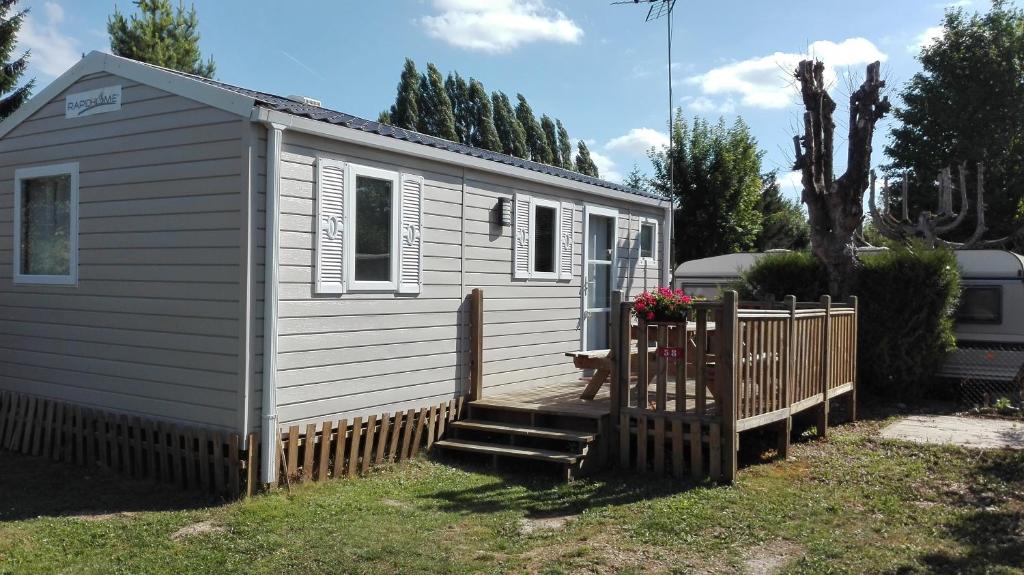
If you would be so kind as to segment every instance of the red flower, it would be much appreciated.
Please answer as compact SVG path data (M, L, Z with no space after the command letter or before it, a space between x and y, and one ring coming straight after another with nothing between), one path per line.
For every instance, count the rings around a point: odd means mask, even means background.
M638 301L635 305L635 309L639 312L643 312L646 311L646 304L642 301Z
M647 312L646 317L647 320L649 321L654 319L655 318L655 314L652 312Z

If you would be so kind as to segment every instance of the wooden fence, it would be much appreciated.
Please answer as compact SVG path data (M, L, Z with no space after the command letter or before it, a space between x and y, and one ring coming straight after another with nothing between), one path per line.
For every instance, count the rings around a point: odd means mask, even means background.
M854 297L847 306L834 306L826 295L820 303L797 303L791 295L778 308L771 304L740 304L735 292L727 292L721 301L697 303L689 323L638 321L634 330L630 325L631 305L615 295L612 339L617 351L616 382L612 389L612 417L619 425L619 465L654 471L731 481L735 475L739 432L768 425L779 425L779 452L784 456L788 451L792 415L813 407L818 408L817 431L823 436L828 428L829 400L847 393L851 400L851 415L855 418L856 380L857 303Z
M299 425L282 430L278 445L282 481L317 481L333 478L365 474L372 466L402 461L416 457L421 449L429 449L437 439L442 438L449 425L461 416L464 399L460 397L431 407L379 415L371 415L367 418L355 417L350 423L347 419L323 421L320 425L307 424L303 433Z
M212 495L233 498L253 490L256 464L251 456L258 452L254 449L243 450L239 435L182 426L102 411L34 396L5 391L0 393L0 448L86 467L97 467L138 479L146 479ZM256 435L249 435L249 445L255 447Z

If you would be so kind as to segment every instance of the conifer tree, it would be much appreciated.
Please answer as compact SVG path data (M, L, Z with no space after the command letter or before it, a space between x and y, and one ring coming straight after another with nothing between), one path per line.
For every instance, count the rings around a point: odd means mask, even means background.
M560 120L556 120L556 124L558 140L558 150L561 161L561 167L568 170L573 170L574 166L572 158L572 145L567 131L564 127Z
M499 91L492 94L494 122L501 146L501 151L505 154L521 158L527 158L529 154L526 142L525 130L517 118L509 100L506 94Z
M28 10L20 10L9 16L8 14L15 6L18 0L0 0L0 67L0 109L0 120L9 116L29 98L35 80L30 80L20 87L16 87L28 65L29 53L23 54L15 60L9 60L16 45L16 37L26 14Z
M389 112L390 124L396 127L414 131L419 130L419 107L421 79L414 62L406 57L402 73L397 88L396 99Z
M486 91L481 83L475 79L471 79L469 85L469 104L474 122L473 129L470 139L470 145L475 147L493 151L501 151L501 144L494 123L491 103Z
M421 78L418 111L419 109L419 132L453 141L457 140L454 115L451 101L445 88L444 81L438 69L432 63L428 63L427 71Z
M580 140L577 145L577 154L575 160L576 171L582 174L594 177L599 177L599 172L597 166L593 161L588 148L585 142Z
M199 47L198 18L194 4L186 11L182 1L175 10L169 0L134 0L138 13L126 18L115 5L115 12L108 18L107 28L110 38L111 51L116 55L208 78L213 78L216 68L212 57L203 62Z
M546 147L550 152L550 165L558 167L563 167L557 136L555 122L546 114L541 117L541 126L544 137Z
M552 154L550 148L547 147L543 130L540 124L537 120L531 108L522 94L517 94L518 102L516 109L516 116L523 127L525 132L527 144L530 154L529 159L539 163L551 164L552 160Z
M391 119L390 110L385 110L380 112L378 116L377 122L383 124L391 125L392 121Z
M456 71L448 75L445 82L445 89L452 105L457 141L463 144L470 145L470 138L474 124L471 107L469 101L469 88L467 83Z

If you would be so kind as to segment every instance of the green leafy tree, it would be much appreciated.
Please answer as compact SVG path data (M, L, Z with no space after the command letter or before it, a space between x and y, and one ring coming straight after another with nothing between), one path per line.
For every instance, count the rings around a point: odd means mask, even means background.
M575 158L575 171L585 175L591 176L596 178L599 177L599 171L591 156L588 148L585 142L580 140L577 145L577 154Z
M561 160L561 167L570 170L574 170L574 165L572 159L572 147L568 132L564 127L560 120L556 120L557 137L558 147L558 153Z
M546 147L551 152L551 156L549 164L558 167L564 167L563 160L561 156L555 122L546 114L541 117L541 125Z
M762 215L761 228L754 242L757 251L776 249L804 250L809 246L809 232L806 217L800 205L796 200L784 197L777 179L777 173L772 171L762 177L762 190L757 202L757 210Z
M444 81L439 71L434 64L428 62L427 71L421 78L420 99L418 104L419 116L419 132L453 141L457 140L454 115L451 101L445 88Z
M116 55L212 79L217 69L211 56L204 62L199 48L198 17L193 4L186 10L182 1L174 9L169 0L134 0L138 13L126 18L115 5L115 12L108 18L107 28L112 52Z
M380 112L377 120L379 123L391 125L392 121L391 117L390 110L385 110Z
M412 59L406 58L400 80L398 84L395 102L387 113L390 120L389 125L417 132L420 128L420 118L419 103L421 99L421 78Z
M507 95L499 91L492 94L494 123L501 145L501 151L506 154L521 158L527 158L529 153L526 143L525 131L517 118Z
M472 112L473 128L470 138L470 145L492 151L501 151L501 144L494 124L493 113L490 100L484 87L481 82L471 78L469 85L469 104Z
M909 183L910 219L925 210L935 212L938 208L934 180L941 168L967 162L969 173L975 173L977 163L984 163L985 181L986 223L990 230L986 237L1001 237L1014 231L1024 220L1024 114L1024 11L1003 0L994 0L989 13L969 15L963 8L947 10L941 32L933 43L923 48L918 56L922 69L907 82L901 93L902 104L893 112L898 123L892 130L886 153L893 161L886 169L891 177L899 178L905 169L912 173ZM942 237L961 242L975 230L975 178L967 178L971 208L963 224ZM1024 237L1018 237L1016 249L1024 249ZM898 205L893 205L895 214L901 213Z
M762 214L757 208L762 189L761 170L761 153L746 124L739 117L730 128L720 119L715 125L697 117L691 127L682 116L681 111L677 111L672 134L675 143L670 157L668 150L649 152L655 170L651 186L664 196L673 198L677 206L675 219L676 253L680 261L750 250L754 245L762 226ZM674 172L674 187L670 185L670 164Z
M445 82L445 89L452 105L457 141L463 144L470 145L470 138L475 122L470 103L468 83L456 71L448 75Z
M18 0L0 0L0 63L2 70L0 77L0 120L9 116L29 98L35 80L30 80L19 87L18 84L28 65L29 53L24 53L14 60L10 60L16 44L16 38L28 10L20 10L11 14Z
M649 180L640 170L638 166L635 163L631 171L626 176L623 181L623 185L638 191L650 191L650 184Z
M551 165L552 161L552 153L548 145L542 128L528 102L522 94L517 94L516 116L525 130L527 145L530 153L529 160Z

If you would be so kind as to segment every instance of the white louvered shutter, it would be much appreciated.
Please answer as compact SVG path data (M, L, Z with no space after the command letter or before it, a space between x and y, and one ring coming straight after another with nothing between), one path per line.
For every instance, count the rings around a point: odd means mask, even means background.
M514 210L513 253L514 279L527 279L531 278L530 249L531 232L530 225L531 219L532 201L529 195L517 192L514 196Z
M315 288L317 293L332 294L340 294L345 292L344 263L344 220L345 177L346 167L344 162L322 158L317 161L316 180L316 232Z
M575 205L569 202L562 202L560 212L559 235L559 247L558 280L571 280L573 275L574 237L574 213Z
M417 294L421 292L422 278L422 256L423 248L422 227L423 181L422 176L403 175L401 179L401 213L400 272L398 293Z

